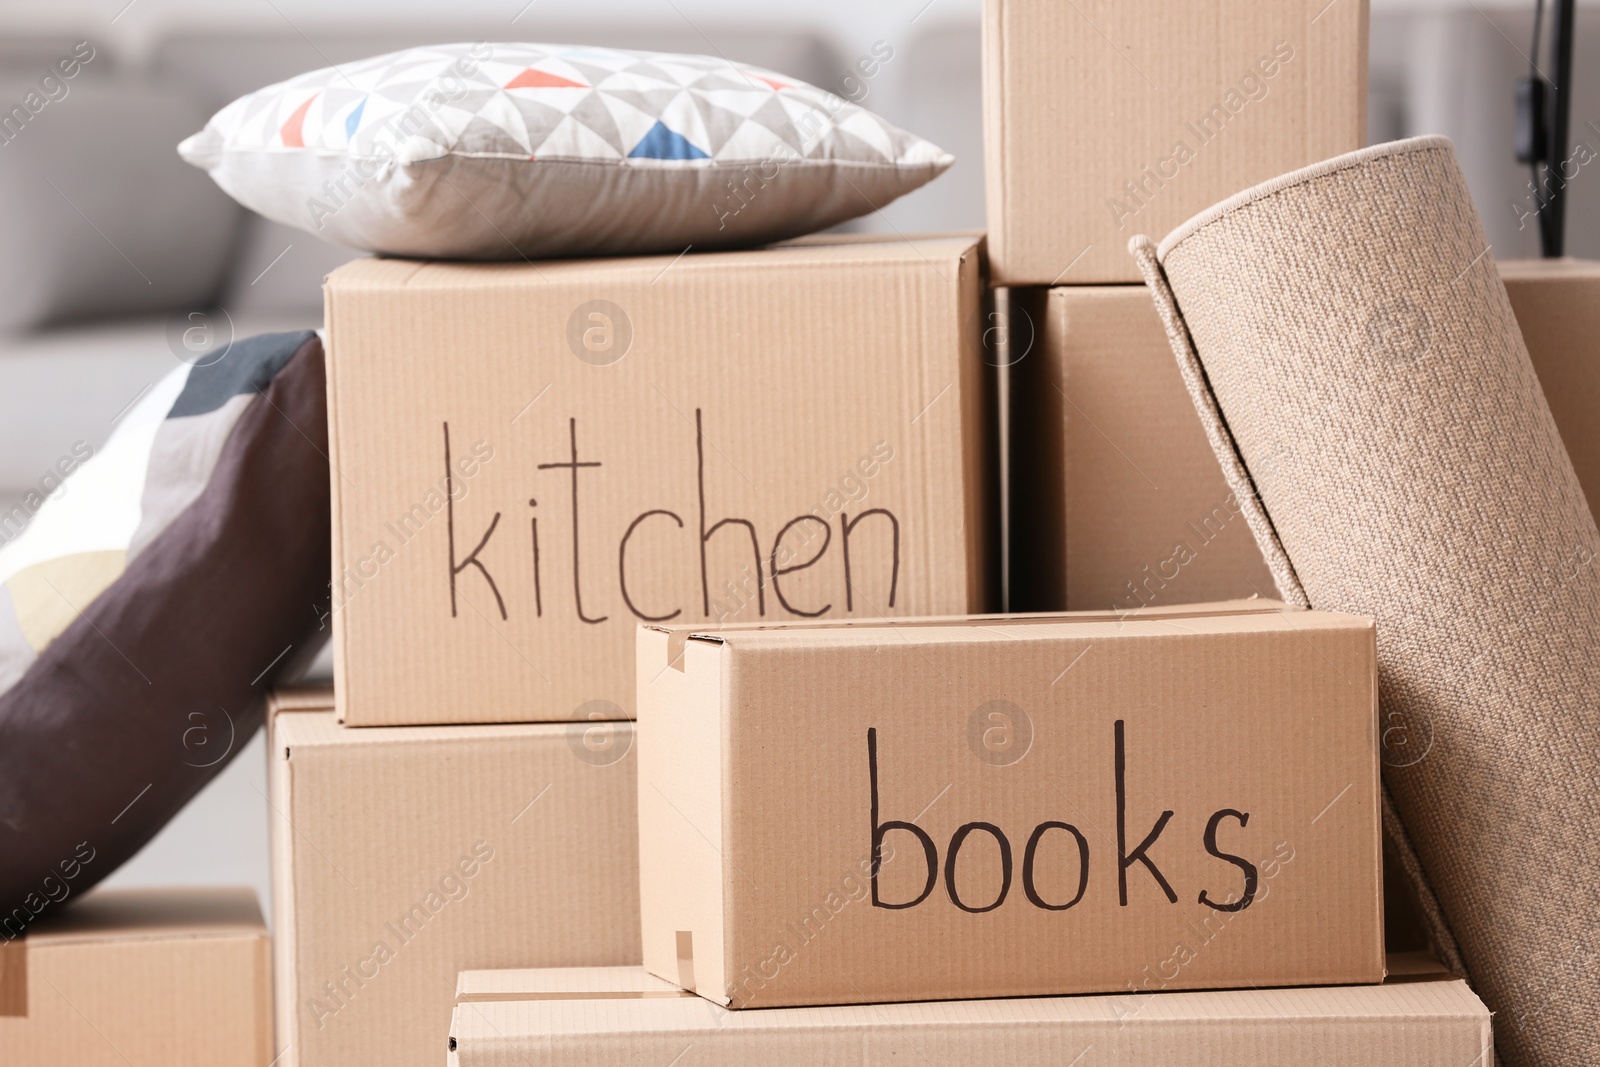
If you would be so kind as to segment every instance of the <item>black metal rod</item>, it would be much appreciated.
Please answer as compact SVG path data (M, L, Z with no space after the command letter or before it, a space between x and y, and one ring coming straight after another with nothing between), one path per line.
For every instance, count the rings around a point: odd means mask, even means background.
M1563 256L1565 223L1571 102L1573 95L1573 43L1576 0L1555 0L1554 18L1552 22L1551 51L1553 62L1546 174L1548 201L1541 215L1541 242L1543 254L1547 259Z

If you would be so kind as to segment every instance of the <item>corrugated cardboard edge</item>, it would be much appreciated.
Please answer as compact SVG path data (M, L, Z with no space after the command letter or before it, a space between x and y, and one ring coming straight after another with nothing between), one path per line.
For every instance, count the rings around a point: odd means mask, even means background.
M997 566L1000 531L999 469L998 374L984 359L983 338L986 312L992 307L993 294L987 285L987 243L982 238L959 256L956 280L958 322L953 326L961 345L958 375L961 391L961 440L981 446L962 449L966 566L968 583L966 610L991 611L1000 607L1000 574Z
M1566 256L1553 259L1507 259L1497 261L1496 265L1500 272L1502 281L1509 286L1513 281L1523 283L1547 281L1579 282L1600 279L1600 262L1593 259Z
M283 712L332 710L335 706L335 691L333 685L313 684L281 687L269 694L267 701L268 717Z
M254 890L246 886L179 886L175 887L102 887L74 900L72 906L57 911L29 929L27 938L36 949L56 945L114 942L166 941L265 936L267 931Z
M709 684L726 687L725 666L719 661L716 679L705 679L705 665L692 671L688 660L701 658L689 649L689 631L641 625L637 632L638 783L641 910L644 967L653 975L724 1005L728 1000L726 986L732 967L726 942L729 892L723 863L679 863L684 848L721 850L727 838L727 767L722 752L724 694L706 700L703 689ZM703 808L717 812L717 826L696 825L693 813L682 811L679 786L715 790ZM715 655L716 647L697 641L697 648ZM652 723L672 718L671 730ZM661 746L675 743L677 747L665 752Z
M1004 106L1005 36L1003 32L1005 0L984 0L983 9L981 76L986 216L990 226L988 241L991 274L996 285L1018 284L1007 261L1009 254L1003 222L1006 218L1008 169L1005 165L1008 132Z
M926 627L960 625L976 627L1013 628L1036 624L1107 623L1180 621L1230 616L1277 614L1309 610L1303 606L1260 597L1253 597L1243 600L1142 607L1125 611L1044 612L955 616L920 616L841 618L779 623L767 622L687 625L676 627L658 624L641 624L638 629L667 635L667 666L682 672L684 649L688 640L725 642L744 634L765 632L804 633L849 630L913 630Z
M726 1015L696 1013L688 1029L613 1029L601 1020L622 1020L631 1013L625 1001L682 1001L638 967L599 968L460 972L451 1024L450 1063L455 1064L462 1034L475 1062L550 1062L546 1036L513 1013L494 1013L494 1006L563 1002L589 1002L558 1011L588 1018L584 1034L570 1033L565 1037L597 1043L590 1048L616 1048L608 1042L627 1033L640 1052L661 1050L663 1063L696 1032L717 1031L725 1024L764 1037L772 1061L804 1062L808 1033L821 1035L842 1025L854 1031L890 1031L928 1019L942 1026L982 1026L996 1015L1033 1007L1044 1008L1008 1021L1018 1034L1052 1021L1049 1005L1058 1001L1069 1013L1088 1008L1077 1020L1116 1026L1115 1008L1098 1019L1093 1005L1114 1003L1120 995L860 1006L783 1008ZM1448 982L1435 1015L1408 1015L1402 1008L1385 1015L1365 1015L1368 1041L1382 1041L1384 1026L1403 1028L1412 1022L1450 1022L1455 1039L1472 1032L1478 1055L1456 1067L1492 1067L1491 1015L1470 989L1422 953L1390 956L1388 987ZM1155 1023L1180 1042L1185 1035L1171 1031L1185 1027L1190 1038L1228 1027L1230 1016L1213 1008ZM1281 1007L1254 1015L1243 1025L1300 1025L1358 1018L1332 1006L1306 1015L1286 1014ZM1195 991L1157 995L1178 1004L1241 996L1276 1004L1279 995L1324 992L1303 988L1267 991ZM707 1062L732 1063L743 1046L726 1047L709 1042L698 1051ZM892 1049L866 1046L850 1062L899 1062ZM1027 1063L1065 1062L1066 1057L1036 1048ZM1259 1062L1269 1062L1270 1051L1258 1049ZM1396 989L1396 1000L1411 999L1406 991ZM772 1029L762 1030L766 1020L780 1021ZM961 1021L942 1015L945 1008Z
M333 327L337 312L335 296L338 286L332 283L333 275L350 267L360 268L375 261L377 257L356 260L324 278L324 328L319 335L323 339L330 473L331 579L328 613L335 676L341 682L334 690L335 710L338 721L345 722L350 696L349 680L352 676L346 664L347 650L340 587L345 564L343 553L344 536L340 486L340 466L345 448L336 397L340 391L337 384L340 364L333 343L336 332ZM421 269L422 264L412 264L414 272Z
M283 1062L276 1057L274 1045L275 1020L274 1015L275 992L273 986L273 939L264 935L255 943L254 962L256 977L255 1034L256 1062L274 1067Z
M771 248L784 248L830 246L857 244L879 244L899 240L896 236L879 233L838 233L822 232L809 234L775 243ZM968 240L974 242L981 242L987 237L986 231L980 228L931 231L909 235L912 241Z
M347 664L343 620L336 611L344 568L343 547L344 538L341 496L337 482L343 450L338 405L335 400L338 393L337 378L339 365L332 341L335 332L332 328L336 315L335 288L325 276L323 285L324 299L324 320L323 341L330 476L330 525L332 532L330 551L330 583L328 612L335 677L344 681L334 692L336 718L342 723L350 675ZM275 929L285 931L293 928L277 925L275 904ZM292 1060L283 1067L293 1067Z
M267 722L269 847L271 862L273 929L271 952L272 995L271 1024L267 1029L273 1060L269 1057L273 1067L298 1067L298 1034L296 1025L295 996L298 950L297 902L292 874L294 866L290 855L294 845L294 833L291 818L293 795L291 766L288 751L281 746L277 715L268 715Z
M1372 949L1381 975L1386 981L1390 974L1387 947L1385 889L1383 878L1386 830L1391 821L1389 796L1382 778L1381 760L1374 759L1371 766L1370 795L1377 801L1371 807L1369 829L1373 850L1370 867L1378 873L1374 885L1374 912L1380 918L1374 933ZM1367 617L1367 631L1371 672L1369 684L1371 733L1375 747L1380 734L1381 710L1381 687L1378 673L1377 620ZM1439 971L1450 972L1430 957L1426 962Z

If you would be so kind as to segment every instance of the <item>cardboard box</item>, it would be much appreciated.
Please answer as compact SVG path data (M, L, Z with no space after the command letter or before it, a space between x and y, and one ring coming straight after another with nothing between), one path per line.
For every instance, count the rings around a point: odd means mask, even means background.
M1158 318L1144 286L1062 286L1010 292L1009 319L1021 348L1012 367L1012 538L1010 607L1020 611L1104 610L1274 594L1274 586L1195 414ZM1600 262L1565 259L1505 261L1499 267L1533 363L1592 508L1600 496L1600 348Z
M640 621L698 623L840 615L877 616L984 610L995 586L990 556L991 410L981 349L984 291L981 237L798 242L765 250L596 261L489 264L364 260L334 271L326 285L335 542L332 612L340 714L347 725L632 718L632 628Z
M272 1060L269 940L254 893L246 888L102 889L94 890L31 928L26 935L0 943L0 1061L11 1067L123 1067L156 1063L168 1067L265 1067Z
M628 1062L720 1067L757 1063L779 1065L846 1064L864 1066L1000 1063L1025 1067L1064 1064L1265 1067L1310 1063L1330 1067L1463 1067L1493 1063L1489 1012L1467 986L1422 957L1395 957L1390 962L1391 979L1383 985L1264 991L1199 992L780 1009L734 1013L680 992L639 968L465 972L460 977L450 1042L450 1067L525 1067Z
M1147 290L1142 286L1074 286L1011 292L1010 316L1028 348L1012 366L1012 503L1011 609L1025 611L1097 610L1120 611L1142 607L1276 595L1276 588L1202 428Z
M456 971L479 967L637 963L640 957L633 733L632 723L347 729L336 724L326 692L320 711L275 709L270 717L269 758L279 1067L369 1064L432 1066L440 1061Z
M1121 616L1102 614L700 630L641 628L639 636L641 908L646 969L712 1000L735 1008L1098 992L1377 982L1383 974L1374 624L1369 619L1255 601Z
M1500 264L1501 275L1549 405L1592 510L1600 508L1600 386L1600 263L1582 260L1511 260Z
M1207 0L1200 2L1081 0L985 0L984 83L987 211L994 284L1007 286L1134 282L1139 276L1125 245L1135 234L1161 235L1214 202L1276 175L1363 146L1366 135L1368 3L1364 0L1309 5L1295 0Z

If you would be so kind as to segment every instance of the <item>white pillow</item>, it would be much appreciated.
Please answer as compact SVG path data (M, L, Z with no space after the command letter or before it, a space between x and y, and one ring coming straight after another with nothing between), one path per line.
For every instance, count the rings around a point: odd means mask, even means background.
M393 255L487 259L681 251L758 244L811 232L875 210L937 176L954 161L946 152L833 94L771 72L711 57L525 43L476 43L413 49L305 74L235 100L179 146L179 153L251 210L340 244Z

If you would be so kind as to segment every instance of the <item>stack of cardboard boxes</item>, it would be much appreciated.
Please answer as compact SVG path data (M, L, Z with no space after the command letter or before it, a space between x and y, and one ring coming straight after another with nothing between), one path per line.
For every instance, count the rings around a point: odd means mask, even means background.
M988 0L985 24L989 237L815 238L756 251L591 261L467 265L370 259L338 270L326 284L335 573L324 615L335 644L336 688L279 693L270 715L276 1041L267 1053L260 921L214 902L183 926L153 913L90 931L95 956L159 977L189 958L193 1002L219 1021L206 1061L290 1065L839 1062L1470 1064L1489 1062L1489 1013L1425 955L1385 955L1374 626L1358 616L1283 610L1213 458L1124 245L1271 175L1359 146L1364 138L1366 3L1217 0L1188 6ZM1592 326L1577 319L1600 274L1573 264L1506 268L1509 289L1585 484L1600 499L1593 410ZM24 955L0 945L0 1033L28 1043L91 964L67 928ZM994 615L1006 577L1011 608L1077 614ZM88 1046L48 1056L97 1063Z
M334 634L336 690L280 696L271 727L278 1042L287 1064L436 1064L444 1054L458 971L476 968L609 966L641 962L635 632L640 625L773 622L981 612L996 601L992 389L979 348L986 299L980 236L909 240L814 239L763 251L616 260L478 265L369 260L336 271L326 283L335 537L328 621Z
M990 250L994 285L1009 287L1013 475L1012 608L1120 610L1274 592L1270 577L1196 418L1165 334L1126 245L1138 233L1158 238L1209 205L1278 174L1363 146L1366 136L1368 4L1363 0L1309 6L1296 0L1183 4L1062 5L1045 0L988 0L985 29L985 89Z
M1273 592L1273 584L1194 412L1165 333L1125 245L1137 233L1159 238L1205 207L1277 174L1361 147L1366 141L1368 3L1359 0L1307 5L1300 2L1064 5L1047 0L986 0L985 91L991 280L1001 295L1010 433L1010 610L1122 610ZM1591 416L1600 394L1600 264L1565 261L1503 261L1501 273L1555 418L1592 503L1600 500L1600 446ZM1397 323L1401 344L1427 344L1418 324ZM1271 478L1271 456L1257 475Z
M1469 1062L1487 1049L1487 1014L1467 989L1424 962L1385 962L1372 627L1366 619L1309 613L1291 620L1270 600L1169 607L1271 592L1210 456L1123 247L1134 228L1158 232L1238 187L1362 143L1366 6L1219 3L1185 14L997 0L988 6L991 238L812 239L760 251L604 261L475 265L368 260L334 273L327 286L335 577L327 612L335 640L336 692L281 697L272 719L278 1046L288 1063L607 1062L624 1055L711 1062L894 1058L913 1050L1041 1062L1092 1044L1127 1062L1177 1052L1261 1062L1302 1045L1372 1062ZM1013 555L1013 606L1100 608L1077 616L981 616L999 604L1000 378L983 346L994 284L1009 287L1014 525L1055 554ZM1186 536L1202 541L1174 578L1162 554ZM1018 313L1032 317L1033 351L1018 354ZM1387 966L1420 980L1382 985Z
M1042 1062L1091 1044L1126 1062L1175 1051L1261 1063L1303 1045L1373 1062L1469 1062L1487 1048L1487 1014L1462 984L1414 960L1415 982L1386 986L1384 948L1373 625L1362 618L1281 610L1260 564L1226 496L1123 247L1131 226L1158 231L1237 187L1361 143L1366 8L1349 2L1312 19L1294 5L1212 4L1203 17L994 2L987 21L993 237L816 238L758 251L596 261L480 265L371 260L338 270L326 284L336 571L327 609L335 643L336 691L282 695L272 717L278 1045L287 1063L600 1063L626 1056L703 1062L889 1060L932 1047L942 1056ZM985 341L996 285L1057 287L1009 294L1012 309L1038 304L1036 350L1007 368L1015 398L1013 492L1067 525L1020 523L1056 552L1054 589L1014 572L1013 595L1100 613L998 617L1002 379ZM1109 577L1172 539L1163 515L1190 507L1215 542L1169 596L1119 599ZM1168 498L1140 496L1140 464L1169 481Z

